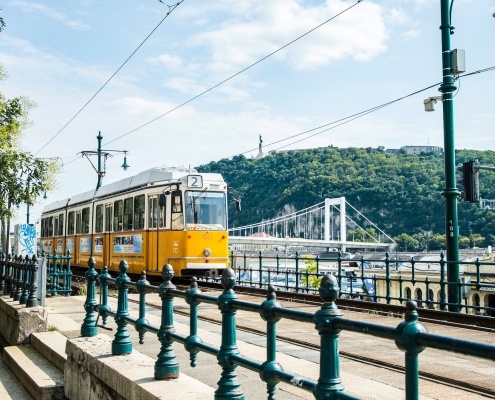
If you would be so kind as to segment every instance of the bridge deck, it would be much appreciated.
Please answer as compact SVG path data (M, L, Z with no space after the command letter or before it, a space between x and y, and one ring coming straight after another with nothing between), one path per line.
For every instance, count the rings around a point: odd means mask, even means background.
M404 378L401 373L384 368L365 364L346 358L341 358L341 377L347 392L360 398L390 400L404 397ZM462 380L467 385L490 389L495 393L495 366L493 362L467 356L427 349L420 356L420 370L442 376L446 379ZM377 360L382 363L404 366L404 354L391 341L355 333L341 332L340 352ZM318 350L304 348L280 341L277 357L283 368L313 379L318 379ZM198 358L198 365L195 369L189 366L188 355L178 343L174 348L179 358L181 371L215 388L221 372L214 357L201 353ZM201 304L199 314L211 321L199 321L199 336L206 342L219 347L221 327L213 321L220 321L221 315L215 305ZM448 387L421 379L420 392L423 400L434 399L457 398L473 400L487 397L483 395L468 393L459 388ZM49 315L64 314L80 323L84 317L84 297L54 297L47 300ZM320 338L312 325L281 320L278 325L277 335L317 346ZM466 339L491 343L495 337L492 333L425 323L429 332ZM264 338L254 333L239 330L237 337L240 353L252 358L262 360L265 352ZM247 399L266 399L265 385L256 374L239 367L237 372ZM401 321L397 318L344 310L344 317L395 326ZM188 305L180 299L174 299L175 310L181 313L174 316L176 330L186 335L188 331ZM129 328L136 349L155 358L158 353L160 344L153 335L147 334L144 345L139 345L137 335ZM239 311L237 315L238 326L247 328L253 331L264 330L264 322L251 313ZM309 394L289 385L280 385L277 397L285 399L314 398ZM153 307L161 304L158 295L152 294L147 297L149 308L147 317L151 324L159 325L159 310ZM281 300L283 307L315 311L318 306ZM263 298L240 294L241 299L259 303ZM113 331L100 329L100 333L115 334L115 324L111 320L108 325ZM130 314L137 314L137 304L130 303ZM77 336L79 331L65 332L69 336ZM211 291L215 296L220 291Z

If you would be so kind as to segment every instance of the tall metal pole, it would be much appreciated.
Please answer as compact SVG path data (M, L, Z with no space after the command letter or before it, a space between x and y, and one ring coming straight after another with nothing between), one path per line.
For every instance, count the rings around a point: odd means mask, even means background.
M442 94L444 139L445 181L446 187L442 194L445 198L446 204L445 212L446 218L445 224L446 232L447 274L448 286L448 295L449 311L456 312L460 311L459 304L460 300L459 296L457 282L459 281L459 253L458 242L459 236L458 225L457 199L460 194L456 186L455 150L454 139L454 126L453 93L456 89L454 82L454 77L451 67L451 48L450 37L454 29L451 23L450 9L452 0L441 0L441 20L442 56L442 71L443 79L439 89Z
M30 220L30 211L29 198L27 204L26 202L27 207L26 218L26 224L28 224L29 226ZM27 182L27 186L28 196L29 196L30 183L30 179L28 178Z
M102 168L102 150L101 146L102 138L103 138L100 131L97 137L98 143L97 155L98 159L98 168L97 173L98 177L98 181L96 189L98 190L101 186L102 184L102 180L104 173L104 172Z

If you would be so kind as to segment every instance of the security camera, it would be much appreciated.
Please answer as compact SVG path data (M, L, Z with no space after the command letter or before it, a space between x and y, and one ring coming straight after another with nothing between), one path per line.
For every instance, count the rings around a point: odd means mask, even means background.
M427 99L424 100L424 105L425 111L430 112L435 110L434 106L437 102L438 100L442 100L442 97L440 96L438 97L431 97Z

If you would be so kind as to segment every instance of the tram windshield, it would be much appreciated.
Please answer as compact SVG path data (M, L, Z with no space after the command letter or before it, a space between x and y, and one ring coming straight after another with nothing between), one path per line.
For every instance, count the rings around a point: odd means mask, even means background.
M185 196L185 204L186 226L186 230L224 230L227 228L226 207L226 201L225 194L220 192L192 191L186 191Z

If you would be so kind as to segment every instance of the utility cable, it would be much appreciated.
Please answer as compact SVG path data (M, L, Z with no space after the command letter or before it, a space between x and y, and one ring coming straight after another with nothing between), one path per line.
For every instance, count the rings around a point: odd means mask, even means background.
M139 130L184 106L222 85L248 70L272 56L299 40L345 13L363 1L364 0L358 0L358 1L335 15L308 31L289 42L278 49L267 55L236 73L186 101L151 120L126 133L121 135L110 141L104 144L107 145L114 142Z
M289 140L332 125L338 124L288 144L271 151L276 151L318 135L362 117L378 110L415 95L435 87L441 84L441 82L439 82L396 99L357 113L311 129L288 137L283 139L266 144L265 147L267 147ZM486 68L458 76L460 77L465 77L495 70L495 66ZM260 150L258 148L254 148L239 154L243 155L251 152Z
M59 134L63 132L68 125L85 109L92 101L106 86L116 75L127 63L144 44L165 20L184 0L179 0L175 5L171 6L167 5L169 9L165 16L151 32L121 65L110 77L98 90L77 112L56 134L52 136L50 140L40 149L34 154L35 156L39 153L51 143Z

